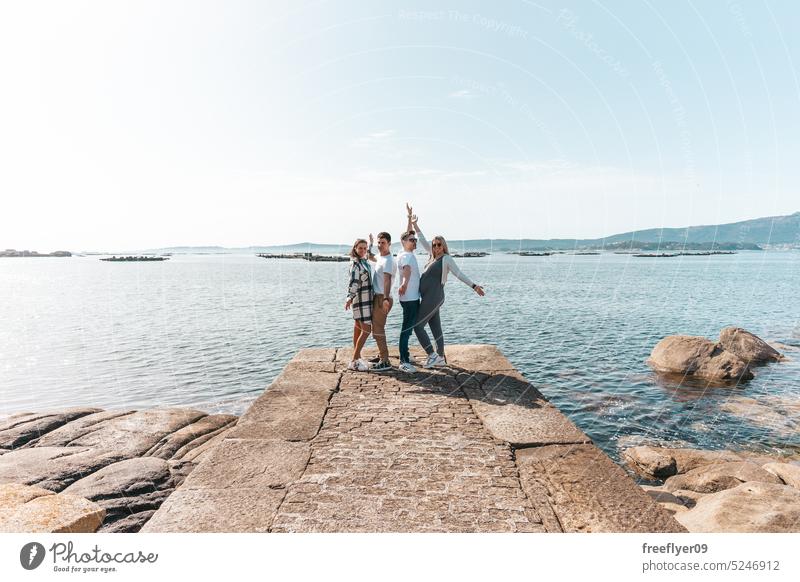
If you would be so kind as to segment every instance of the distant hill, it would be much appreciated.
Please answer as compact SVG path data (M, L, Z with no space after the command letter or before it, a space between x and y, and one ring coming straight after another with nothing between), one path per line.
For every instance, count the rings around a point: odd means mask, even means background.
M633 231L596 239L484 239L448 240L451 252L478 251L495 252L525 250L564 250L587 249L624 250L682 249L691 250L741 250L780 247L800 248L800 211L790 215L760 218L719 225L704 225L679 228L657 228ZM350 248L350 244L320 244L305 242L290 245L256 246L235 248L213 247L174 247L148 250L149 252L196 253L285 253L308 252L319 254L346 254ZM400 247L397 242L391 246L396 252Z

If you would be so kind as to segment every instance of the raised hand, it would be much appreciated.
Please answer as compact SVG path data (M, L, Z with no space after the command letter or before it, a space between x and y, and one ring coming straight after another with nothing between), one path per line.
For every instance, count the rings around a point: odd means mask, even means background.
M373 246L374 240L373 234L371 232L369 235L369 245L370 247Z
M484 290L480 285L476 285L475 289L476 293L480 296L484 296L485 295L485 291Z
M406 205L407 211L409 218L412 216L413 212L413 210L407 201Z

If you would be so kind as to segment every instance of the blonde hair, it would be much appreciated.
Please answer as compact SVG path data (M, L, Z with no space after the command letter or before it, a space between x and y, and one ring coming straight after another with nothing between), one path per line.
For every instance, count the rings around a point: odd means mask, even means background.
M426 267L431 264L434 260L433 247L433 242L441 242L442 245L443 255L449 255L449 249L446 240L441 235L437 235L432 238L431 243L431 251L428 262L427 261Z
M359 237L354 243L351 249L350 254L351 259L355 260L359 260L361 257L357 254L356 249L359 244L363 243L368 246L368 241Z

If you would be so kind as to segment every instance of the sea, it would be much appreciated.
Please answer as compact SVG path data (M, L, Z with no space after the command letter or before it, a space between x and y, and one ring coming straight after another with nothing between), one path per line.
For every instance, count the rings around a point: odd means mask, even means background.
M457 259L464 272L487 290L482 298L452 276L447 285L442 317L446 343L495 343L529 381L616 460L622 447L637 444L666 444L714 449L744 449L773 454L800 452L800 251L744 251L737 254L651 258L625 254L521 256L497 252L485 257ZM242 254L174 255L162 262L103 262L96 255L65 258L2 258L0 266L0 417L23 411L37 412L74 406L94 406L107 409L137 409L161 406L193 407L212 413L242 413L263 391L300 348L346 346L352 341L352 317L345 309L348 264L265 258ZM716 338L723 326L738 325L777 345L788 359L755 369L755 379L730 387L658 377L645 362L655 343L669 334L686 334ZM401 315L398 308L389 315L388 342L397 344Z

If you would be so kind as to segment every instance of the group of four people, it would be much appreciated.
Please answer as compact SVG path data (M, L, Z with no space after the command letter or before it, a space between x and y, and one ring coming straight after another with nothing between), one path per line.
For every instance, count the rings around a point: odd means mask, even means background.
M357 239L352 247L348 293L345 309L352 309L354 321L353 341L354 349L349 369L360 371L385 371L391 369L385 331L387 317L393 306L391 291L394 280L399 277L398 295L403 314L402 327L399 341L400 363L399 370L412 373L417 371L411 360L408 346L412 329L428 356L424 368L446 366L444 342L439 311L445 299L444 286L450 273L469 286L481 297L485 291L463 274L450 255L445 238L436 235L429 244L420 229L417 218L407 203L408 221L406 230L401 237L403 251L398 254L396 262L391 253L391 234L381 231L377 238L379 255L372 254L373 240ZM361 352L370 334L374 335L380 355L372 361L372 367L362 359ZM415 254L418 240L430 256L421 272ZM426 324L431 329L436 345L435 351L425 328Z

